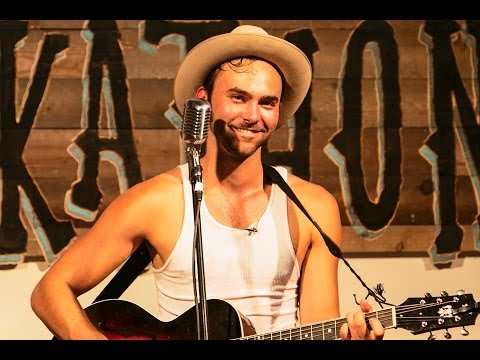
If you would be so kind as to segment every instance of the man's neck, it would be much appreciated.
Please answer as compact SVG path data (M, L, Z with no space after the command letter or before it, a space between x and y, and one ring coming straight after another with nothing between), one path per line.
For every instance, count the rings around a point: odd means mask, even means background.
M230 192L248 192L263 189L264 183L263 171L260 151L248 158L241 161L231 158L209 157L207 153L202 162L204 184L206 188L212 188L221 187Z

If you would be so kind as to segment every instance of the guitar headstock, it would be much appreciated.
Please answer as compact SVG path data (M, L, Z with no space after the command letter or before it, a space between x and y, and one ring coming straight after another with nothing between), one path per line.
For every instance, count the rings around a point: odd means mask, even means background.
M450 296L446 292L442 292L440 296L434 297L427 293L425 297L409 298L403 303L396 307L396 315L397 327L403 328L408 330L415 335L436 330L458 327L463 327L461 334L468 335L468 331L464 327L470 325L474 325L477 314L480 310L480 304L474 300L472 294L467 294L463 291L458 291L456 295ZM444 337L448 338L452 336L447 331ZM436 337L431 336L432 340Z

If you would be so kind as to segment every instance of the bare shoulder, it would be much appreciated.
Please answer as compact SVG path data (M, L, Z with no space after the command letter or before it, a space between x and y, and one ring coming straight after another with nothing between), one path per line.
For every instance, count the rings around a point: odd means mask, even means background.
M302 179L289 173L288 178L288 182L294 192L302 204L309 214L321 228L338 246L340 246L342 235L340 214L337 199L326 189L322 186ZM324 248L324 240L301 212L299 208L295 206L293 208L301 224L309 224L305 227L309 229L313 235L311 241L318 244L322 244L322 248Z
M157 175L149 179L143 181L133 186L126 191L124 196L147 200L154 196L158 201L158 197L164 198L177 193L182 190L182 183L180 171L177 167Z
M143 181L131 187L115 199L110 205L108 209L110 211L117 209L124 213L125 208L129 208L136 209L140 207L151 211L164 208L166 204L171 204L174 199L178 200L179 196L182 196L182 182L179 168L174 168L148 179ZM144 214L144 211L139 212Z
M336 198L327 190L323 186L305 180L299 177L289 173L288 176L288 183L299 199L306 208L312 207L318 210L318 207L330 209L338 209L338 203Z

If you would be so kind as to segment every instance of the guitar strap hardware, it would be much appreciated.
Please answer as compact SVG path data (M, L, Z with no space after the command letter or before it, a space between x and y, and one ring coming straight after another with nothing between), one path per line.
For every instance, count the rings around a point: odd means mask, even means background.
M151 257L147 240L143 242L127 260L118 271L106 286L94 300L96 302L107 299L119 298L123 293L131 284L145 269L151 263ZM291 188L278 172L270 165L263 164L263 172L271 179L272 183L276 183L299 208L313 224L320 233L332 255L342 260L360 282L368 291L368 296L372 296L383 308L382 304L388 304L382 294L370 289L355 271L344 257L340 249L335 243L321 228L313 219L304 207Z

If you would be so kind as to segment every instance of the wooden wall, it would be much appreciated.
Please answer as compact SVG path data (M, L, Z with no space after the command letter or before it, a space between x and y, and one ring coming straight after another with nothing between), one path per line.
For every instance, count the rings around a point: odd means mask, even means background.
M171 107L174 75L186 52L205 38L230 31L239 24L261 25L270 33L287 39L302 49L313 62L314 77L309 94L289 125L278 130L263 152L266 163L288 166L293 173L323 186L338 198L344 229L344 253L351 257L429 256L436 267L448 267L456 257L479 256L480 236L478 227L480 150L478 122L478 49L475 45L480 32L480 21L388 20L225 20L209 21L135 20L2 20L0 24L0 123L1 208L0 241L0 271L26 261L52 263L76 235L88 229L114 197L132 185L177 165L184 157L178 129L182 119Z

